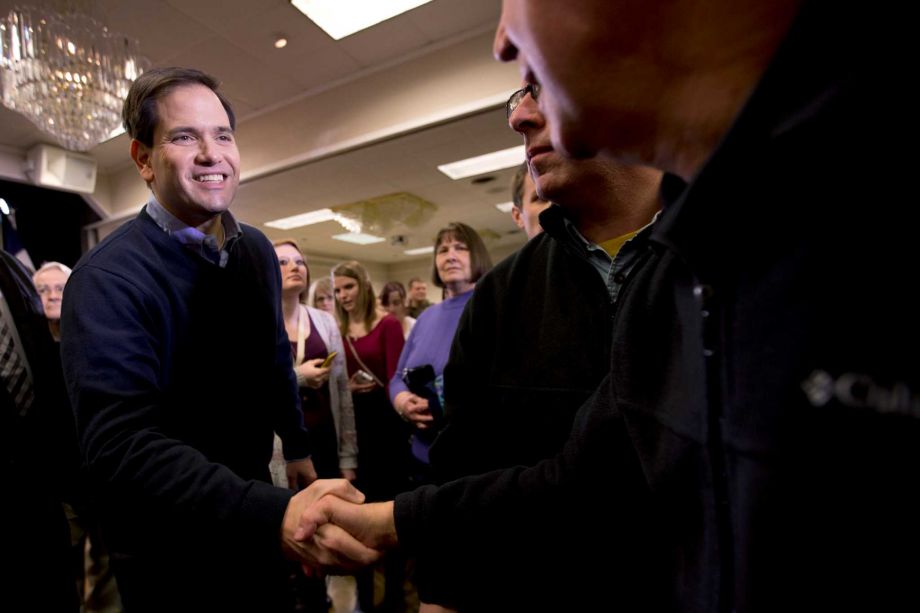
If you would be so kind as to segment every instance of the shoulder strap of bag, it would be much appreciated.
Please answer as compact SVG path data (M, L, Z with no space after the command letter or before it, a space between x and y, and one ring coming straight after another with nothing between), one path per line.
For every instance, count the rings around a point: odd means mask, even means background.
M384 385L372 370L365 365L359 356L349 336L345 334L345 339L348 344L355 359L358 363L361 368L365 371L372 376L376 384L384 388Z

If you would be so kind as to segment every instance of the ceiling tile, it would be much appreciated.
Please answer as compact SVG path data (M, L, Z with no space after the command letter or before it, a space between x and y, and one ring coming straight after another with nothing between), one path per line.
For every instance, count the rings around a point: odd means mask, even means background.
M105 23L114 31L125 34L138 40L140 52L161 67L178 64L176 59L189 49L210 40L216 40L218 34L212 29L182 12L165 2L158 0L150 0L141 11L135 2L124 2L116 3L112 10L105 15ZM155 27L151 27L151 20L155 20Z
M339 40L338 44L353 58L361 65L367 67L380 64L421 48L432 41L408 20L398 16Z
M406 13L406 17L430 40L438 40L456 35L472 29L489 26L495 27L499 19L501 8L501 3L494 0L464 0L461 10L452 10L451 4L456 5L455 0L434 0L434 1L416 8Z
M225 39L217 38L196 45L175 58L179 65L196 68L212 74L221 81L221 88L234 104L242 103L256 110L292 97L301 91L300 87L269 64L249 55Z

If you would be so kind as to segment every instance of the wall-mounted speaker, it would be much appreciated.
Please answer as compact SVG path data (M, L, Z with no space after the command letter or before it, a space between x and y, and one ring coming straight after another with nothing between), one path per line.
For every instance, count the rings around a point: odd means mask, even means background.
M27 157L26 173L35 185L66 191L81 193L92 193L95 188L97 165L95 160L91 157L44 144L40 144L30 150Z

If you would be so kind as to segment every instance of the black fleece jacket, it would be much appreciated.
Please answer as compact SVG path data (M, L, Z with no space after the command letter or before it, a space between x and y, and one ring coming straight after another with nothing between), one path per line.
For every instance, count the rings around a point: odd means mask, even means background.
M400 495L395 504L400 543L419 554L419 564L450 566L456 595L477 575L498 579L509 569L519 578L518 593L533 610L640 610L663 611L907 610L916 604L916 553L920 547L920 502L915 494L920 465L920 300L915 285L918 208L910 177L916 156L904 150L917 142L915 98L907 93L916 40L905 31L911 21L904 9L807 2L783 45L729 134L680 200L666 211L652 238L656 254L633 278L621 299L613 336L611 374L576 416L573 433L563 453L532 468L492 473ZM570 567L580 579L567 603L540 601L543 583ZM590 565L580 563L591 553L601 561Z

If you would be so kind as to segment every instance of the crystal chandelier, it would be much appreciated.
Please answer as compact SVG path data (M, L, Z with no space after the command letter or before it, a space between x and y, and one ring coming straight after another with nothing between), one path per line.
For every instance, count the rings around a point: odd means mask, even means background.
M71 11L63 14L33 7L16 7L0 21L0 101L5 106L26 116L40 129L51 136L67 149L85 151L112 137L121 125L121 106L131 84L148 66L148 61L138 54L136 41L112 32L90 16Z

